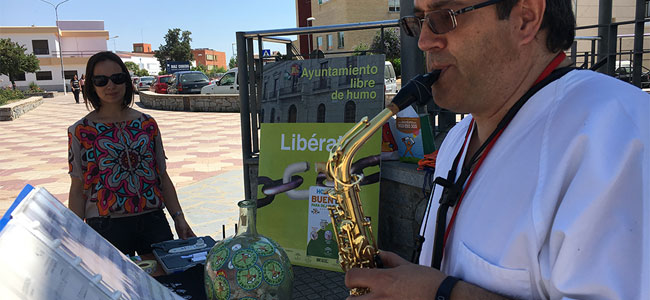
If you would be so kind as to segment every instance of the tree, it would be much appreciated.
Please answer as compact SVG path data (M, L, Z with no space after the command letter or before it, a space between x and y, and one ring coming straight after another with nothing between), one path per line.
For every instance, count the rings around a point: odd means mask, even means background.
M21 75L24 73L33 73L40 69L39 61L34 54L25 54L26 48L15 42L12 42L10 38L4 39L0 38L0 74L7 75L10 79L10 80L15 90L15 81L16 77Z
M232 56L229 62L229 68L231 69L237 67L237 58L233 56L233 58Z
M134 75L141 77L142 76L148 76L150 75L148 71L149 70L144 69L140 69L135 72L134 71Z
M167 34L165 36L165 44L159 46L159 50L153 55L156 57L160 64L161 69L165 69L167 61L189 61L193 60L190 43L192 40L190 36L192 32L188 31L181 31L178 27L173 29L169 29Z
M196 67L192 67L191 70L194 71L200 71L204 73L204 74L207 73L207 66L203 65L199 63L197 63Z
M136 63L128 61L129 62L125 62L127 69L128 70L133 73L133 75L140 77L143 76L148 76L149 74L148 70L144 69L140 69L138 65Z
M135 63L130 61L125 62L125 63L127 70L128 70L134 73L134 74L139 70L139 66Z
M401 43L398 30L395 28L389 28L384 30L384 34L383 45L381 38L381 31L378 31L374 37L370 47L374 53L384 53L387 60L392 60L400 57L400 51Z

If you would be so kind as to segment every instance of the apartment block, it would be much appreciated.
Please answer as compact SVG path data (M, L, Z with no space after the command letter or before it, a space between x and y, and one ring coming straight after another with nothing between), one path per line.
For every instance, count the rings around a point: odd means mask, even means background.
M196 65L200 64L206 66L207 70L211 70L215 68L222 67L225 69L228 69L228 65L226 61L226 56L225 52L217 51L211 49L205 48L200 48L198 49L193 49L192 51Z
M353 1L341 0L296 0L297 24L300 27L319 26L388 20L398 19L400 15L400 6L399 0L357 0ZM368 30L352 31L325 33L313 34L311 44L306 36L300 38L299 46L303 54L305 53L304 48L312 49L319 49L325 53L331 52L350 51L360 44L363 43L370 45L378 30ZM314 18L313 21L306 21L310 17ZM305 38L308 42L305 46Z
M107 50L107 41L109 37L109 32L105 30L103 21L59 21L56 26L12 26L0 27L0 38L8 38L24 46L28 54L34 53L39 60L40 70L34 73L23 74L14 80L18 89L28 89L30 83L34 82L46 90L52 90L63 91L64 81L69 92L69 81L75 74L79 77L84 74L88 58L98 52ZM8 77L3 74L0 78L0 88L12 85ZM64 76L61 75L61 58L63 58L63 64Z

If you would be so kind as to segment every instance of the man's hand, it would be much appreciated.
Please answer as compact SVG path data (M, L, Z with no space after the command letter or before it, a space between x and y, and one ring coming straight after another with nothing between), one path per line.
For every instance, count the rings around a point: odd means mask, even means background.
M184 240L191 237L196 237L196 236L185 219L183 215L182 215L178 217L173 221L175 221L175 228L176 232L179 237L180 238Z
M405 260L394 253L385 251L381 251L380 256L385 267L384 269L364 269L354 268L347 271L345 279L345 283L348 288L361 287L366 287L370 289L370 293L359 297L349 297L348 299L360 300L375 299L433 299L440 283L447 276L435 269L413 264Z

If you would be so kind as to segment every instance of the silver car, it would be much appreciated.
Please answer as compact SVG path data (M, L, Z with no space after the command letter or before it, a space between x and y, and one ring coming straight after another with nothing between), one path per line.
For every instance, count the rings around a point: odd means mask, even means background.
M137 89L138 91L142 91L143 90L148 91L151 84L155 81L155 77L151 76L142 76L144 77L140 77L139 81L137 84Z

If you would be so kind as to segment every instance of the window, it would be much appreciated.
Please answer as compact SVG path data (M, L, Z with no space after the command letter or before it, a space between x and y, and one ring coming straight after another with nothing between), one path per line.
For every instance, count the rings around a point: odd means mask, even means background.
M37 55L49 55L49 50L48 41L46 40L32 40L32 45L34 54Z
M287 122L290 123L296 123L297 117L297 110L296 106L292 104L289 109Z
M320 123L324 123L325 121L325 117L326 109L325 105L321 103L318 107L317 110L317 122Z
M140 53L144 52L144 50L142 46L136 46L134 50L136 50L133 52L137 52Z
M327 37L327 48L328 50L333 49L333 38L331 34L328 34Z
M26 81L25 73L23 71L23 73L15 75L10 77L10 80L17 81Z
M338 32L338 46L339 50L340 48L344 48L344 32Z
M271 110L270 119L270 123L274 123L275 121L275 108L272 108Z
M321 36L317 37L317 49L318 49L322 50L323 49L322 45L323 47L323 38L324 37Z
M349 101L345 104L344 115L344 122L347 123L354 123L355 121L356 110L356 106L354 102L353 101Z
M400 10L400 0L388 0L389 13L390 12L399 12Z
M331 1L329 0L319 0L319 4L322 4Z
M214 60L214 55L208 54L206 55L206 59L210 61Z
M40 72L36 72L36 79L39 80L52 80L52 72L50 71L38 71Z
M265 113L264 109L261 109L261 111L259 117L259 121L260 123L264 123L264 111Z
M68 71L64 71L64 77L66 80L70 80L73 79L74 75L77 75L78 77L78 74L76 70L70 70Z
M646 10L645 16L646 18L650 17L650 0L646 0L645 2L646 8L645 12Z

